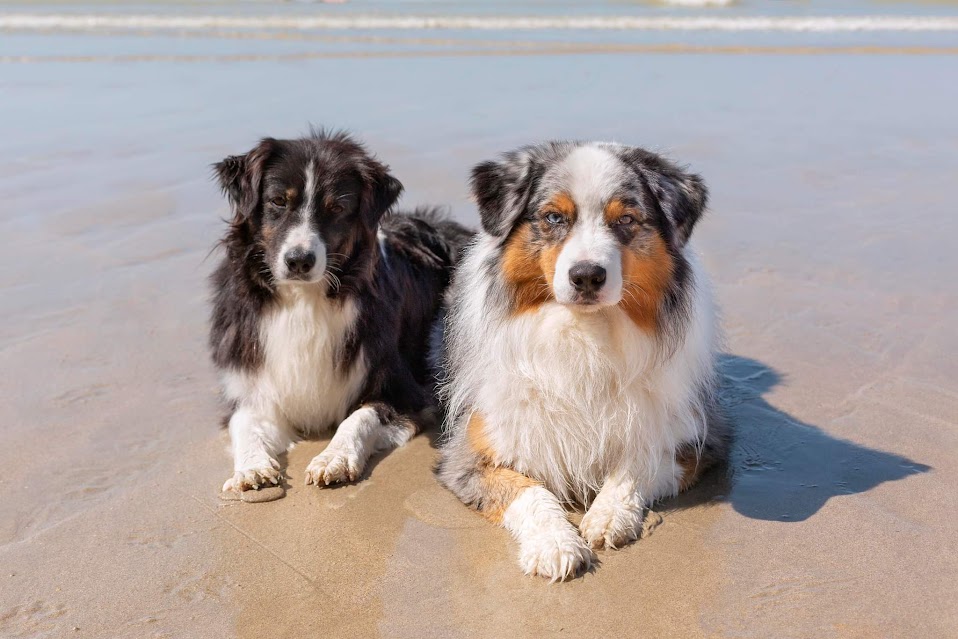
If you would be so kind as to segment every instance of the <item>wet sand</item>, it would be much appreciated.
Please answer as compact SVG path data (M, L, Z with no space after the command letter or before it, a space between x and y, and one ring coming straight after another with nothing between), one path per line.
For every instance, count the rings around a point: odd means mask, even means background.
M390 43L389 48L433 50L421 59L349 56L336 59L162 60L194 46L201 56L244 51L243 42L166 36L140 41L134 52L160 56L155 62L0 63L0 237L2 403L0 416L0 637L512 636L783 637L958 637L958 296L954 180L958 157L958 123L948 105L958 104L954 54L636 54L443 55L460 45ZM656 506L651 534L624 550L600 552L601 566L578 580L555 585L519 574L512 540L441 490L430 473L435 454L430 435L377 460L361 482L332 490L302 486L304 467L326 442L304 442L289 453L287 495L271 503L223 502L217 492L230 470L214 376L205 351L206 279L226 208L209 177L209 163L252 146L259 135L297 135L312 122L358 131L408 186L402 204L443 203L462 221L477 222L465 188L469 165L519 143L553 136L612 139L661 149L705 175L713 191L712 209L695 236L714 278L728 335L723 399L740 433L727 474L714 474L689 494ZM129 54L123 37L55 34L3 34L2 54ZM317 44L265 41L245 50L268 54L315 50ZM797 36L782 46L822 46L821 37ZM374 46L333 42L330 51ZM851 44L882 45L884 35ZM917 35L894 45L926 44Z

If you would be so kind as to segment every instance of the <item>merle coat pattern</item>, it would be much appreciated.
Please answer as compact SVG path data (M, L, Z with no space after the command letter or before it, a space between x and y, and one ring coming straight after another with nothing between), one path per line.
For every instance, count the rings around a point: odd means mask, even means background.
M715 357L722 339L708 277L689 238L709 199L703 180L664 158L638 147L602 142L553 141L522 147L473 168L472 185L483 228L464 254L449 292L444 331L434 331L434 351L447 415L437 474L441 483L490 520L507 528L517 540L522 571L559 581L583 573L595 560L594 550L620 547L639 537L646 507L693 485L707 469L720 463L728 449L730 432L717 403ZM577 527L568 520L566 507L577 503L587 508Z

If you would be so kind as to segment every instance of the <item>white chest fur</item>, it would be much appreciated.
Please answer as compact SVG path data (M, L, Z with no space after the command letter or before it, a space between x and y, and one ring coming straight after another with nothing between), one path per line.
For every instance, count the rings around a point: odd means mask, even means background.
M255 408L301 432L315 432L330 428L343 420L362 388L367 370L362 352L349 368L344 370L337 360L347 332L356 322L357 308L351 300L341 305L330 302L318 287L289 286L280 291L278 302L260 322L260 338L264 356L262 365L252 373L226 373L224 386L227 396L242 405Z
M614 307L594 314L576 313L549 303L536 312L511 320L490 346L495 356L487 361L488 370L478 388L476 403L486 415L488 437L504 462L523 473L540 480L559 497L588 501L611 474L627 469L635 477L663 476L660 464L670 464L664 475L675 476L674 452L678 446L702 436L706 420L696 391L711 365L711 340L698 336L694 320L691 333L675 353L665 354L653 338L634 325L622 311Z

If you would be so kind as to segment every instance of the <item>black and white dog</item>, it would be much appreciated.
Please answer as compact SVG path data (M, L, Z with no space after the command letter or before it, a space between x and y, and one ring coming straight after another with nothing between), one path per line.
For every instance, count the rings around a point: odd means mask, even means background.
M347 134L319 132L297 140L264 139L246 155L229 157L214 166L217 177L232 206L232 219L222 243L226 254L211 278L214 291L209 343L231 411L228 424L234 459L234 474L224 483L223 491L245 491L280 482L282 472L278 459L301 435L319 433L338 425L328 447L308 464L306 484L326 485L358 479L372 453L402 445L436 415L424 353L430 329L460 249L472 234L429 211L386 215L404 187L385 167Z
M447 408L447 431L438 471L439 479L463 501L510 531L519 543L519 561L525 572L560 580L590 565L593 548L619 546L638 537L647 505L685 489L726 454L727 431L715 401L717 322L707 277L687 240L706 206L707 192L700 178L643 149L607 143L555 142L522 148L473 168L472 187L479 206L483 231L465 254L454 281L439 358ZM563 506L574 501L589 506L577 530L568 520Z

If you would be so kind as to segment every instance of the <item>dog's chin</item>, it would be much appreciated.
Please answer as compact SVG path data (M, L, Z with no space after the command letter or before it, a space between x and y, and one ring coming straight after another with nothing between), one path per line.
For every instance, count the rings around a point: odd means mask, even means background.
M274 280L277 285L294 287L313 286L321 284L324 278L322 272L317 272L304 275L296 275L284 274L281 276L274 276Z
M594 300L589 301L585 300L581 301L574 301L562 304L568 309L574 312L579 313L590 314L595 313L606 307Z
M577 295L567 301L557 297L557 301L563 306L572 311L577 313L592 314L617 305L620 299L605 299L601 296L592 296L586 297Z

